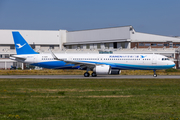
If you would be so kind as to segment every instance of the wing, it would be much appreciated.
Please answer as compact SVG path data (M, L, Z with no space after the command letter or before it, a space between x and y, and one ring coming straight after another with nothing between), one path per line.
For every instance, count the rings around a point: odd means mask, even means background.
M81 62L77 61L73 61L61 59L57 58L55 54L51 51L51 49L48 50L50 51L52 56L53 56L54 60L63 61L67 64L66 65L70 64L74 64L73 68L74 67L80 66L81 69L88 68L92 69L91 70L97 65L99 64L93 63Z

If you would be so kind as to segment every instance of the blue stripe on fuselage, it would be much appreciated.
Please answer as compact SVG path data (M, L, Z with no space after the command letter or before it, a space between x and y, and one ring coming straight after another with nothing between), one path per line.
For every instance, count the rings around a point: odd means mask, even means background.
M46 62L42 62L30 64L32 65L41 67L45 68L54 69L61 69L59 68L66 69L64 68L69 69L73 69L72 68L73 65L74 67L74 64L70 64L66 65L67 64L63 61L50 61ZM74 69L77 69L79 67L77 67L73 68Z

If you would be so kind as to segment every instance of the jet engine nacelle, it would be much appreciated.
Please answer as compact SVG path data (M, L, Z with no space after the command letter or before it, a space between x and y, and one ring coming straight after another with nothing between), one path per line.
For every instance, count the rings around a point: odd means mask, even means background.
M97 75L100 74L109 74L111 69L112 68L108 65L98 65L93 69L93 73L94 71Z
M117 69L110 69L112 68L108 65L98 65L93 69L93 73L94 71L97 75L100 74L105 74L103 75L107 74L118 75L121 73L121 70Z

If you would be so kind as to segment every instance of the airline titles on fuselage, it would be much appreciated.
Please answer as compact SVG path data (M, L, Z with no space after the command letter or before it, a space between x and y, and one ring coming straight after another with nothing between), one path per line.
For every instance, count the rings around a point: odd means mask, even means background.
M147 56L142 55L138 56L140 55L112 55L108 57L111 58L145 58Z

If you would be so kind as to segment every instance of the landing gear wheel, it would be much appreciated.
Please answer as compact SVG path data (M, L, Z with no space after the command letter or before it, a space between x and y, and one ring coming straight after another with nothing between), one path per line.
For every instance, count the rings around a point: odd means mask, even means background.
M89 77L91 75L87 72L85 72L84 75L84 77Z
M93 77L97 77L97 75L94 71L91 75Z
M157 77L157 74L154 74L153 77Z

